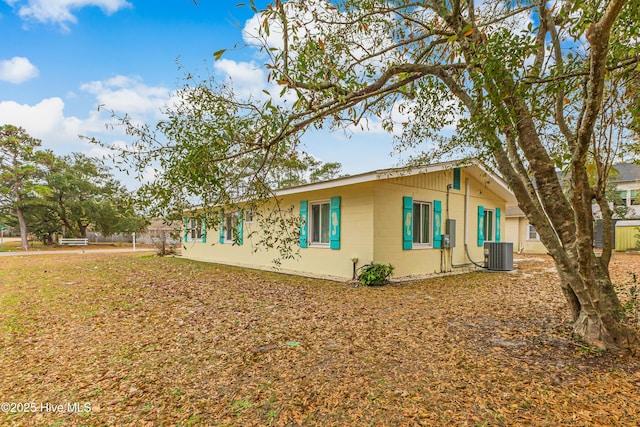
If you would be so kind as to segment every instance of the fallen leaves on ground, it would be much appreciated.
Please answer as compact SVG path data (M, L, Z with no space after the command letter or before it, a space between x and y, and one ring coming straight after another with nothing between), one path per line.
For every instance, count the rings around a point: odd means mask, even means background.
M515 273L478 272L376 288L356 287L346 284L140 254L88 254L0 259L0 362L4 372L0 379L1 402L35 403L37 411L0 412L0 424L33 426L48 425L315 426L614 425L626 426L640 424L640 361L636 358L597 352L572 340L567 311L550 258L540 257L518 260ZM633 284L632 273L640 271L640 256L615 254L611 273L621 288L622 299ZM53 412L57 405L76 404L61 411Z

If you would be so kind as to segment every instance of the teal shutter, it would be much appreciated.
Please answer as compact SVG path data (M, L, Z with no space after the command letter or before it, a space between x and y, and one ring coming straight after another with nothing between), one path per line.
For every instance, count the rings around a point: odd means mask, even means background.
M204 216L202 217L201 228L202 226L201 236L202 240L200 240L204 243L206 243L207 233L207 227L206 216Z
M308 201L304 200L300 202L300 222L301 220L300 228L300 248L307 248L308 246Z
M340 231L341 215L340 211L341 205L341 197L337 196L330 199L330 249L340 249Z
M225 221L224 212L221 212L220 216L219 233L219 242L220 244L224 244L225 238Z
M413 234L413 198L408 196L403 196L403 221L402 225L403 233L403 250L412 250Z
M441 221L442 216L441 211L442 213L441 201L437 200L434 200L433 205L433 248L441 248L442 244L442 240Z
M242 211L239 211L237 215L237 241L238 245L242 245L243 243L243 215Z
M184 242L188 242L189 228L189 218L185 216L183 219L184 227L184 234L183 238Z
M454 168L453 171L453 189L456 190L460 190L461 186L461 169L459 168Z
M484 234L484 214L485 216L484 207L482 206L478 206L478 234L477 232L478 240L477 245L479 246L483 246L485 237Z
M496 218L495 235L495 240L496 242L500 242L501 238L500 233L500 226L501 212L500 208L496 208L495 210L496 214Z

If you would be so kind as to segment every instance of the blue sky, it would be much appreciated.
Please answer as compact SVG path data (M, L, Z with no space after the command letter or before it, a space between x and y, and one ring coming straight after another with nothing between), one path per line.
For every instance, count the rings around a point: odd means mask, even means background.
M160 119L159 111L177 87L184 72L178 69L178 60L186 71L205 74L210 70L218 79L233 76L234 83L243 89L259 92L267 86L257 50L250 47L225 53L222 61L214 62L213 52L237 44L244 45L242 30L254 16L249 7L236 7L242 0L199 0L197 6L189 0L0 0L0 86L0 125L9 123L24 127L31 135L42 140L44 147L62 155L74 151L101 156L102 150L79 139L78 134L97 137L107 143L127 143L126 135L104 129L110 115L97 110L98 105L131 115L150 124ZM392 136L379 131L355 134L348 140L343 133L307 133L302 140L307 151L323 161L340 161L343 165L343 171L350 174L397 165L402 158L390 155L392 148ZM257 7L264 6L265 1L257 1Z

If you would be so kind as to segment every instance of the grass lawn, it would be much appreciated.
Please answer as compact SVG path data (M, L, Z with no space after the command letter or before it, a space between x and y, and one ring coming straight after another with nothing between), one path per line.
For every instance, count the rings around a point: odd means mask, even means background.
M0 402L4 402L0 416L0 425L33 426L160 426L487 426L492 425L578 426L605 425L635 426L640 424L640 359L601 353L572 341L567 325L568 315L550 259L541 257L519 262L517 273L473 273L379 288L352 287L346 284L232 268L146 254L84 254L0 258ZM624 285L623 300L633 284L631 272L640 272L640 256L616 254L612 268L616 282Z

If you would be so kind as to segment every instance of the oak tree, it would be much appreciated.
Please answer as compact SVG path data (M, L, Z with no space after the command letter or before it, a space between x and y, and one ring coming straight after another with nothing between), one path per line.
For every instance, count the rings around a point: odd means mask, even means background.
M441 156L477 156L499 171L517 197L518 203L554 260L573 321L574 333L590 345L614 350L639 348L638 333L623 322L624 313L608 272L613 243L607 237L602 253L593 251L593 204L599 205L607 228L612 222L606 191L611 166L622 149L610 136L625 129L637 115L633 82L638 82L640 22L638 0L586 0L581 2L438 0L304 0L287 2L276 0L260 11L252 0L249 5L257 15L252 45L261 49L270 82L277 82L281 89L240 98L229 84L189 77L166 112L168 116L153 128L139 125L125 117L122 121L137 141L125 154L142 172L151 166L157 173L150 187L159 205L186 205L195 198L205 206L228 203L240 196L249 199L268 195L268 171L296 150L302 134L313 127L362 125L367 120L380 120L386 129L402 132L397 144L419 151L431 143L417 161L426 161ZM442 134L443 127L456 127L453 135ZM391 111L401 112L404 118L398 123ZM213 54L216 60L227 53L221 49Z

